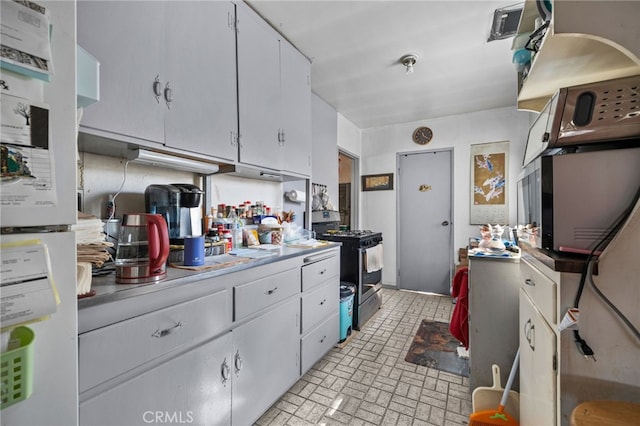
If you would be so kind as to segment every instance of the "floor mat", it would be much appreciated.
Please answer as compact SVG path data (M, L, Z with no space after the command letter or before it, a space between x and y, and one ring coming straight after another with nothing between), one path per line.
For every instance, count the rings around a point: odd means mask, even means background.
M449 325L446 323L434 321L423 320L405 358L405 361L422 366L433 368L466 377L469 377L469 360L458 356L457 349L461 343L449 333Z

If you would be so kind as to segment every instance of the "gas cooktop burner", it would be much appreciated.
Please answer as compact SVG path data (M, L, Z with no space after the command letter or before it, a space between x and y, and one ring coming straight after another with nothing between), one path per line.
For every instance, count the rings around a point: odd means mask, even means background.
M331 236L352 237L363 237L374 233L373 231L369 230L350 230L346 231L329 231L323 234L323 236Z

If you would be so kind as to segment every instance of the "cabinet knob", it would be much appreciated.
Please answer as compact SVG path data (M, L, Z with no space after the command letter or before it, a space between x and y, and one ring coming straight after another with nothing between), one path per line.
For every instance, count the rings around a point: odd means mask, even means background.
M156 100L159 103L162 93L161 82L158 74L155 78L153 85L153 89Z
M535 350L535 325L533 324L531 319L528 319L525 323L523 333L524 331L524 336L532 350Z
M239 353L239 349L235 354L234 359L234 364L235 374L238 375L242 368L242 359Z
M167 108L170 109L171 107L171 103L173 100L172 90L170 87L170 85L168 81L165 86L164 93L164 95L166 103Z
M449 221L445 221L447 220L444 221L440 224L443 226L447 226L449 225Z
M532 279L528 278L524 280L526 285L534 287L535 286L535 282Z
M230 369L227 363L227 359L225 358L221 366L221 375L222 383L225 384L228 380L230 376Z

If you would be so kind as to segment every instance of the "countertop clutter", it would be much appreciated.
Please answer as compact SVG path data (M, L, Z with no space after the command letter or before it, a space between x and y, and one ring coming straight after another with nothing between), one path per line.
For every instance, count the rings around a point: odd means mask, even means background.
M78 333L82 333L96 328L128 318L124 305L128 304L127 299L135 300L134 304L139 303L141 296L166 290L203 280L211 279L232 273L247 270L258 266L270 264L301 256L312 255L317 252L333 248L340 247L340 243L323 242L319 245L304 247L298 245L294 247L282 246L268 250L253 249L261 256L249 257L242 256L246 250L240 252L241 256L229 254L207 257L218 263L222 267L195 271L181 268L167 267L167 278L156 283L136 284L116 284L114 275L97 276L93 278L91 288L96 294L92 297L78 300ZM107 315L95 315L96 311L107 313ZM116 307L115 302L124 302Z

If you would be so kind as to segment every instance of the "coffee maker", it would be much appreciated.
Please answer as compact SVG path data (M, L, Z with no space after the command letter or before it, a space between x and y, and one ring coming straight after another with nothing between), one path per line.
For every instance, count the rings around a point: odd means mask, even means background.
M198 186L190 184L175 183L170 185L159 184L149 185L145 191L145 208L148 213L153 213L162 215L167 222L170 244L183 245L185 237L195 235L202 235L202 210L200 206L203 192Z

